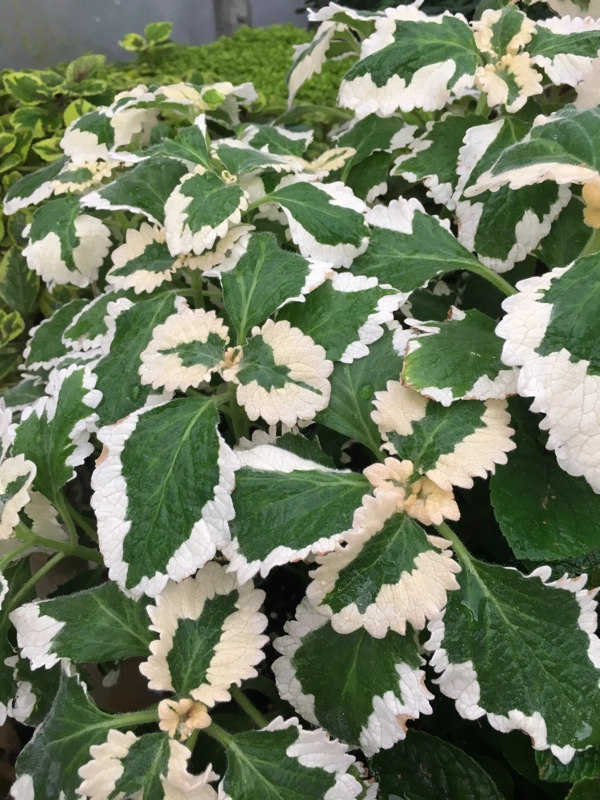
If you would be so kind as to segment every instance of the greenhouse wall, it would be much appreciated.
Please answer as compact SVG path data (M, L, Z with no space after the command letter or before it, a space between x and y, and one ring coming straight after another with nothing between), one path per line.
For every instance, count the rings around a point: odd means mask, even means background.
M2 24L0 28L0 68L20 69L25 67L42 68L52 64L70 60L89 50L104 53L111 59L122 59L128 57L118 46L118 40L129 31L143 32L144 25L152 21L171 20L174 24L173 38L184 43L199 44L213 41L216 35L212 0L2 0ZM301 0L251 0L253 25L260 26L285 22L303 23L303 17L294 12L302 4Z

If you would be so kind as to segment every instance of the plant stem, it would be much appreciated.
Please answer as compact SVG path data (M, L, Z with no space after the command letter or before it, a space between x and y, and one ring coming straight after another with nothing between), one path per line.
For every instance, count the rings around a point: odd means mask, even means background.
M443 521L440 525L433 525L441 535L444 538L451 542L456 553L465 563L468 567L471 565L472 561L471 555L454 531Z
M27 541L20 546L21 547L16 548L1 559L0 560L0 573L10 564L10 562L29 549L30 545Z
M231 399L229 406L230 414L235 436L238 441L243 437L248 438L249 436L249 420L243 408L239 405L235 396L235 394Z
M470 265L464 264L465 269L484 278L490 282L504 294L510 296L518 293L514 287L491 269L480 262L474 262Z
M78 543L78 539L75 525L69 512L68 505L63 493L59 492L55 498L55 503L56 507L63 519L67 528L70 544L75 547Z
M48 560L21 588L15 595L6 610L6 616L16 607L18 606L22 598L26 596L30 589L34 587L38 581L54 568L66 555L63 553L56 553L53 557Z
M116 716L111 723L112 726L118 728L139 726L139 725L151 723L158 721L158 709L155 707L141 711L128 713Z
M489 108L487 104L487 94L484 92L482 92L479 97L475 111L476 115L482 116L487 118L489 115Z
M230 746L234 738L213 721L211 725L203 729L203 732L206 733L215 739L226 748Z
M267 726L268 722L265 718L238 686L232 685L229 690L232 697L242 709L259 727L263 728Z
M594 254L600 252L600 229L596 229L591 236L581 253L581 257Z
M39 536L35 534L26 526L20 522L16 529L16 537L29 545L35 545L57 551L61 553L65 556L74 556L103 565L104 563L102 556L98 551L76 544L74 545L69 542L63 542Z
M204 295L202 283L202 272L199 270L190 270L189 274L190 278L193 295L194 304L196 309L204 309Z
M193 752L199 735L200 729L195 729L185 742L186 747L192 752Z
M97 531L93 524L84 516L81 514L67 501L70 514L75 522L86 534L90 538L95 541L98 541Z

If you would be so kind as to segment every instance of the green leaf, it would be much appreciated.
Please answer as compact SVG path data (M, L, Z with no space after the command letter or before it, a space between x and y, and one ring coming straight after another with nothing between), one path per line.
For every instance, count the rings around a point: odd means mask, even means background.
M372 402L377 391L384 390L388 380L398 380L402 365L402 359L393 346L393 333L387 330L380 339L369 346L369 354L348 364L338 361L330 378L331 395L328 407L317 415L315 420L349 438L355 439L371 449L375 454L379 453L382 442L377 426L371 418Z
M224 139L214 143L213 150L216 156L227 171L233 175L240 176L246 173L259 173L271 170L278 172L293 172L297 168L290 161L281 156L264 151L258 150L245 142L231 139Z
M335 467L333 458L325 453L322 449L317 436L315 439L309 439L300 434L286 433L282 436L278 437L274 443L276 447L279 447L304 459L315 462L326 467Z
M527 51L532 58L534 63L542 67L552 82L556 85L567 83L573 84L573 78L565 64L564 56L584 57L595 59L600 48L600 31L595 29L591 26L587 28L573 25L564 24L553 29L542 21L536 25L536 31L527 47ZM583 10L584 3L575 3ZM577 16L588 16L579 12ZM563 59L556 57L562 55Z
M351 147L357 152L351 157L350 164L356 166L377 151L391 152L404 144L403 139L408 133L402 130L407 127L402 117L394 117L382 118L375 114L371 114L363 119L356 120L350 129L337 138L337 146L342 147Z
M40 75L32 71L30 72L10 72L3 77L5 89L18 101L24 104L35 104L48 101L52 96L52 88L46 84Z
M7 313L0 309L0 347L5 347L11 341L19 336L25 330L25 324L23 319L18 311L14 311Z
M424 800L434 800L442 797L446 800L505 800L490 777L479 764L462 750L443 740L422 731L410 731L405 741L396 744L392 750L380 753L370 760L370 765L376 775L382 800L392 800L401 796Z
M43 161L52 162L58 159L62 156L62 150L60 146L61 138L60 136L56 136L47 138L33 144L32 149Z
M92 53L87 53L82 56L69 63L65 72L65 76L68 81L75 83L79 83L95 74L97 71L105 66L106 56Z
M61 338L65 346L77 350L92 350L100 347L110 334L107 327L108 305L124 298L133 303L136 297L133 291L126 292L109 292L99 295L91 301L85 301L80 305L70 321L63 329ZM82 301L72 301L80 303Z
M401 199L391 202L388 208L377 206L368 214L367 219L372 226L369 245L365 252L354 259L350 269L356 276L376 277L381 285L388 284L409 296L411 292L427 285L429 281L445 273L477 266L478 262L435 217L427 215L418 201Z
M288 635L276 640L273 645L283 656L274 662L273 668L281 697L290 703L308 721L323 728L352 747L360 747L369 757L383 748L388 748L406 735L403 721L406 717L415 719L422 713L432 713L428 700L432 697L422 683L424 672L419 668L423 662L418 653L418 643L411 631L405 637L390 631L382 638L374 638L363 629L347 634L336 633L326 615L316 610L306 600L296 610L296 620L286 623L285 630Z
M313 605L319 605L331 614L332 627L342 635L363 628L372 636L382 638L390 630L405 635L407 623L420 630L428 619L437 614L445 605L447 592L459 588L454 576L460 569L443 539L427 536L423 528L407 514L396 513L396 498L391 492L382 498L366 497L351 531L345 535L346 547L337 546L333 552L319 559L320 568L311 574L312 582L307 589L307 597Z
M383 116L390 116L398 107L403 111L411 111L414 107L429 110L441 109L446 104L452 89L464 77L473 76L479 63L479 56L472 32L465 20L449 15L436 22L423 20L415 21L397 21L392 43L358 61L347 73L341 86L339 98L340 105L355 110L360 118L378 111ZM419 93L412 85L413 78L419 70L440 65L449 61L453 69L434 71Z
M21 106L15 110L11 116L11 122L14 128L20 128L22 127L31 129L32 133L34 139L39 139L43 137L46 130L54 132L60 123L60 116L42 107L32 106ZM0 151L2 147L0 143Z
M308 732L299 727L295 718L285 721L278 716L267 728L259 731L250 731L229 736L226 741L227 753L227 770L221 784L219 793L223 800L243 800L248 797L260 797L266 800L280 800L282 787L285 787L285 800L305 800L309 798L338 797L342 800L350 800L360 794L360 786L356 780L345 773L355 760L345 752L347 748L334 740L330 740L323 730Z
M33 671L26 660L19 659L14 669L14 679L16 683L16 690L9 709L9 716L21 723L36 727L40 725L49 712L57 692L60 680L61 666L57 665L53 668Z
M349 169L346 182L356 196L369 203L374 202L376 198L387 193L388 187L387 181L389 174L391 156L386 151L377 151Z
M166 41L170 38L172 31L174 25L170 22L167 21L163 22L156 22L146 25L145 30L145 35L148 43L155 44Z
M539 771L539 775L542 780L550 782L567 783L576 782L586 778L600 778L600 747L596 746L577 752L568 764L564 764L549 751L538 751L534 754Z
M141 386L138 370L141 364L141 354L149 344L154 328L165 321L175 310L175 294L171 292L164 292L137 303L121 312L116 319L116 328L109 352L94 368L97 379L97 387L102 393L102 401L98 407L99 425L113 424L144 405L152 392L151 386Z
M12 613L11 620L16 628L21 657L30 659L32 669L50 668L64 658L76 663L90 662L97 663L139 656L147 656L153 637L148 628L147 602L142 600L137 602L124 595L114 582L110 581L98 587L40 602L22 605Z
M596 800L600 786L600 779L596 778L587 778L578 782L573 786L566 799L567 800Z
M260 324L277 310L285 301L303 294L305 285L311 288L315 281L321 280L321 272L306 259L290 251L281 249L275 236L268 233L250 234L245 251L232 270L220 274L223 293L223 302L229 318L238 333L238 343L243 344L247 333L256 325Z
M0 133L0 158L3 158L14 150L17 142L16 135L9 133Z
M141 162L101 189L86 195L82 199L82 205L92 208L116 210L120 209L143 214L153 222L163 225L165 221L165 203L182 178L187 172L187 168L176 160L164 157Z
M7 407L14 411L18 411L44 396L45 392L45 388L43 382L36 378L26 378L16 385L4 391L2 397Z
M212 171L201 174L186 174L183 180L174 189L165 206L165 223L167 230L167 242L172 255L192 252L199 254L212 247L216 240L227 233L230 222L235 224L241 221L241 214L247 207L247 197L243 189L237 184L228 184ZM152 161L152 170L156 162Z
M369 231L365 224L364 215L366 208L363 202L354 196L351 190L338 183L328 184L312 183L301 181L276 189L265 201L274 201L280 204L288 220L292 239L298 246L302 255L331 263L333 267L343 266L348 267L352 263L352 259L365 248Z
M4 158L0 164L0 173L7 173L23 164L27 159L33 138L33 131L27 128L17 128L15 132L16 143L10 154Z
M94 111L96 107L94 105L83 98L81 98L73 101L69 104L63 113L63 120L66 127L72 124L76 120L85 114Z
M448 320L442 323L431 322L421 323L411 320L410 324L415 332L411 335L403 361L402 380L403 384L447 406L460 399L478 400L501 399L516 393L516 369L505 369L501 361L502 341L495 334L495 321L475 309L463 312L452 306Z
M146 39L138 33L127 33L119 43L120 47L131 52L137 52L146 49L147 45Z
M542 241L537 252L538 257L550 268L567 266L580 256L593 233L592 229L584 223L584 209L581 199L574 195L553 223L549 233Z
M60 258L67 269L74 272L78 271L74 256L74 250L80 245L81 240L77 232L76 222L81 211L78 197L63 197L51 201L38 209L34 212L29 235L29 246L38 243L47 243L50 238L58 238L60 243ZM29 253L26 247L24 254Z
M553 583L547 583L551 573L550 567L541 567L527 577L512 569L485 564L466 555L461 549L459 559L464 567L460 590L450 594L445 612L428 624L432 636L426 647L434 653L430 664L441 674L437 681L443 694L455 700L458 713L466 719L477 719L487 714L492 727L503 732L519 729L531 736L533 747L539 750L549 749L565 763L572 758L576 750L600 741L600 720L597 714L599 667L597 652L595 600L583 587L587 576L571 580L566 576Z
M561 183L567 182L584 183L598 180L600 176L600 149L596 145L600 131L600 108L580 110L568 104L550 117L546 117L533 127L527 141L519 141L504 150L488 172L483 173L476 184L472 186L470 194L474 195L487 190L494 190L507 184L513 189L540 182L559 178Z
M92 479L93 496L92 502L98 521L99 543L111 578L138 596L143 592L153 596L163 589L169 577L177 581L190 575L214 556L217 545L221 545L227 520L231 514L228 494L233 476L230 452L217 432L218 413L212 399L183 398L137 412L116 426L105 427L97 434L105 446L105 455L98 465Z
M83 299L76 299L58 308L52 316L30 330L30 337L23 353L26 370L34 372L41 370L48 370L57 365L62 357L67 354L68 349L62 340L62 336L73 320L87 305L87 301Z
M23 317L27 317L32 312L39 290L40 282L36 273L28 268L26 260L16 247L11 247L5 253L0 266L0 298L11 308L19 312Z
M4 199L4 213L9 216L15 213L20 209L40 202L50 197L53 193L52 182L68 161L66 156L42 168L25 176L9 187Z
M268 152L280 155L288 155L298 157L303 156L314 135L312 131L295 132L279 126L263 125L250 125L244 131L242 139L258 150L266 148Z
M18 427L12 454L22 453L38 467L33 487L54 503L61 487L75 476L74 467L83 463L86 457L94 451L88 440L97 416L92 410L99 400L99 394L94 389L95 378L87 369L75 365L66 369L57 371L53 380L47 387L47 396L36 405Z
M204 116L199 116L193 125L182 127L177 130L173 139L165 139L142 152L143 158L163 156L203 166L207 169L213 171L214 167L210 154L208 144L206 140L206 124Z
M298 328L324 348L329 359L349 362L368 354L368 346L383 335L383 324L393 322L393 316L403 300L403 295L378 285L376 279L344 273L336 273L306 296L305 301L286 304L277 315L278 320L285 319L293 326Z
M17 781L13 787L13 794L25 791L34 792L36 800L55 800L62 793L66 800L78 800L77 790L82 781L77 770L89 761L89 747L105 742L108 730L117 726L119 717L107 714L99 710L90 700L85 689L78 676L68 677L62 673L59 689L51 709L34 736L20 753L16 764Z
M598 403L596 383L600 374L600 355L596 344L600 333L600 321L596 312L598 297L598 275L600 271L600 255L582 256L566 268L556 268L540 278L534 277L519 284L520 292L503 303L507 313L497 328L497 334L506 340L503 349L503 363L522 367L519 377L519 393L526 397L535 397L533 410L546 414L543 424L545 430L549 430L548 448L555 450L559 466L571 475L584 477L595 491L600 491L600 463L595 445L600 439L600 429L595 420Z
M498 523L517 558L535 561L554 561L587 553L597 546L597 520L600 513L600 498L583 478L571 476L559 467L553 454L546 449L538 428L539 419L527 411L526 404L511 401L510 406L513 425L516 431L514 438L517 448L511 455L507 464L499 466L490 483L491 500Z
M264 445L247 451L238 450L236 454L242 465L235 475L235 488L232 495L235 517L230 523L232 542L223 549L242 583L260 571L264 577L275 566L306 557L311 552L325 552L332 549L343 533L352 526L353 516L369 486L367 480L360 474L330 470L272 446Z

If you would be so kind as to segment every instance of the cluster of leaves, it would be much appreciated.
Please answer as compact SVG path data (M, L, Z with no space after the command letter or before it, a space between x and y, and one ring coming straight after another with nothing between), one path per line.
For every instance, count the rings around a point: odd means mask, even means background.
M207 46L187 47L171 41L172 24L164 22L146 25L145 35L128 33L121 42L124 49L137 54L137 62L106 63L105 56L88 54L70 63L46 70L2 71L0 75L0 200L16 181L61 157L60 143L66 127L82 115L112 102L116 94L133 88L143 82L160 85L186 80L196 83L211 81L244 82L236 77L248 73L260 96L252 106L259 117L277 114L285 110L286 76L292 61L292 45L306 43L311 35L296 26L275 26L265 29L244 28L233 37ZM27 208L7 215L0 214L0 379L11 382L20 363L27 330L40 313L47 317L64 301L76 298L77 293L67 288L49 294L33 273L28 272L20 253L25 243L21 231L32 219ZM324 107L333 103L343 71L336 65L313 80L303 93L303 102ZM324 109L319 113L313 113L313 118L329 124L331 115ZM266 50L272 56L267 66L264 60Z
M600 263L600 20L565 16L535 22L513 3L483 10L472 23L458 14L427 15L415 5L362 13L334 3L310 15L319 25L313 41L297 49L288 78L290 111L277 121L250 118L257 94L250 83L141 85L71 121L60 141L61 157L10 185L3 200L6 214L28 213L14 274L72 296L29 332L19 382L5 391L0 416L0 711L34 732L16 763L15 800L135 797L240 800L249 797L332 800L408 797L454 798L595 797L600 776L600 653L596 610L600 476L600 396L598 350ZM352 64L340 86L340 104L354 114L332 130L325 146L293 98L329 56ZM93 674L133 696L137 686L158 693L152 706L120 713L103 704ZM34 591L69 558L79 565L78 576L44 599Z

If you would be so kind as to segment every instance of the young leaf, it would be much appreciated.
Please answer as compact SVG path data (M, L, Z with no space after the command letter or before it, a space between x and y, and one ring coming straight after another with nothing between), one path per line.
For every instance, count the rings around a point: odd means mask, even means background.
M34 212L33 219L28 235L29 243L22 251L27 260L29 267L37 272L50 288L57 284L69 283L79 287L85 287L98 278L98 271L109 251L111 242L109 229L101 220L86 214L80 214L79 200L75 197L66 197L51 201Z
M360 747L368 757L406 737L406 722L432 712L429 700L433 698L424 685L424 672L420 667L424 662L419 655L417 640L409 633L406 637L390 631L384 638L374 639L363 629L344 635L333 630L327 613L312 606L305 600L298 607L295 620L285 624L286 635L274 641L274 647L283 656L272 663L280 696L310 723L322 727L337 738L353 747Z
M74 365L65 369L56 370L46 388L47 395L23 411L11 454L22 453L37 466L34 487L53 503L62 486L75 477L74 467L81 465L93 451L93 445L89 443L90 434L94 429L98 416L94 411L101 398L100 392L95 389L96 379L88 368Z
M231 367L223 370L223 377L238 384L236 395L238 403L244 407L250 421L261 417L270 425L281 421L290 427L295 425L299 419L312 420L316 414L327 406L330 394L329 376L333 369L333 363L326 359L325 350L310 338L284 320L276 323L270 319L260 328L252 328L252 335Z
M375 393L373 418L387 444L385 449L414 464L415 473L424 474L445 491L451 491L453 485L471 489L474 477L486 477L488 471L493 472L496 464L507 463L506 453L516 448L511 439L513 431L509 426L510 416L506 409L506 401L461 401L445 407L440 403L428 399L397 382L388 381L386 391Z
M161 637L150 645L151 655L140 666L140 671L149 681L149 687L154 690L175 692L179 697L189 697L210 707L219 702L230 702L229 687L257 676L256 665L264 659L263 647L270 640L263 633L267 625L267 618L258 611L264 600L264 592L255 589L250 581L239 588L235 576L215 562L210 562L193 577L178 583L170 582L148 610L152 623L151 628Z
M151 292L166 281L171 281L175 273L183 264L182 259L171 255L167 246L165 230L144 222L138 230L131 228L127 230L125 243L113 251L111 255L113 265L106 277L107 282L117 289L134 289L136 294Z
M339 634L347 634L363 628L373 637L384 638L390 630L405 635L407 623L419 630L446 605L447 592L460 588L454 576L460 570L446 541L436 537L427 536L421 526L406 514L396 513L396 499L391 491L380 496L363 498L363 505L356 513L351 531L344 535L345 546L336 544L327 555L318 558L319 568L311 574L312 581L306 592L310 602L323 608L331 615L331 625Z
M393 800L397 796L428 798L443 797L447 800L504 800L504 796L481 766L465 752L449 743L423 731L411 731L405 740L395 745L391 751L378 754L369 761L379 783L379 789L382 800Z
M367 248L369 232L364 219L367 208L364 202L355 197L351 190L341 182L325 184L308 182L304 179L289 183L284 179L283 183L265 200L279 202L288 221L291 237L303 256L328 262L334 267L349 267L354 258Z
M351 147L355 152L349 163L354 167L376 152L385 152L389 153L407 144L415 130L415 126L408 126L400 116L383 118L375 114L371 114L363 119L354 118L351 123L349 129L334 137L339 147Z
M273 171L279 173L300 171L302 162L298 163L294 160L265 151L256 149L248 143L234 139L223 139L216 142L213 146L213 154L230 174L240 176L246 173L259 174L268 171Z
M110 346L110 350L95 367L94 371L97 376L97 387L102 393L102 402L98 409L99 425L106 425L115 423L148 402L152 394L151 386L146 387L141 385L138 371L141 365L141 354L146 348L151 340L154 328L165 321L178 307L176 295L172 292L163 292L130 306L126 300L117 301L114 307L108 309L110 320L106 324L114 334Z
M579 749L599 741L600 723L597 713L598 682L600 665L600 646L595 633L597 622L595 593L583 589L587 575L571 580L567 575L553 583L547 583L551 573L550 567L540 567L526 577L514 569L489 565L468 557L462 574L460 591L450 595L446 609L428 624L432 636L425 647L434 653L431 664L440 675L437 681L443 694L455 700L457 710L463 718L474 720L486 715L491 725L502 732L521 730L531 736L535 750L548 749L564 763L568 763Z
M99 190L85 195L81 201L85 207L102 210L124 210L137 214L144 214L151 222L161 225L165 224L165 204L183 176L187 174L187 168L177 160L163 157L141 162L109 184Z
M192 754L187 747L161 733L144 734L138 738L131 730L124 733L111 728L104 743L93 747L93 758L78 769L83 780L77 791L78 795L91 800L113 797L137 797L155 800L169 800L173 798L192 798L196 800L217 800L217 793L208 783L219 779L209 766L202 775L193 775L187 771L187 762Z
M582 0L582 5L573 19L563 19L553 18L536 21L536 31L527 47L528 52L534 64L541 67L555 85L566 85L576 86L589 71L600 49L600 23L582 12L586 0ZM569 64L578 65L575 69L569 69Z
M600 492L600 452L596 446L600 439L600 429L596 421L599 398L600 366L596 345L599 327L597 308L598 278L600 271L600 256L596 254L580 258L568 267L555 269L541 277L530 278L518 284L519 293L504 301L503 307L507 313L498 326L496 333L505 340L502 356L505 365L522 366L519 374L518 391L522 396L535 398L530 410L546 414L541 424L550 433L546 447L555 451L558 465L571 475L584 477L596 492Z
M234 516L230 496L233 487L235 459L217 430L218 412L212 399L183 398L136 412L118 424L101 429L97 435L105 447L92 478L92 504L98 520L99 543L111 578L136 597L144 593L154 597L162 591L169 577L177 581L189 576L211 559L226 540L228 520Z
M30 460L26 460L23 455L19 454L14 457L7 458L0 462L0 541L11 538L15 527L19 522L19 512L29 503L30 497L28 490L34 479L36 472L36 464Z
M309 553L328 552L352 525L355 510L359 507L369 485L363 476L356 473L332 470L270 445L261 445L247 450L237 449L236 454L240 466L235 476L235 488L232 496L235 518L230 521L231 542L223 547L223 552L231 562L231 569L237 571L239 583L243 583L260 571L264 578L275 566L306 557Z
M567 266L579 257L593 234L594 230L585 224L584 215L584 206L580 197L573 195L567 206L563 209L552 225L550 232L541 242L537 252L538 256L548 268Z
M37 378L26 378L16 385L4 391L2 395L5 405L14 412L19 412L45 395L45 390L44 383Z
M69 350L62 340L63 333L71 324L76 316L87 306L87 301L83 299L73 300L58 308L51 317L44 320L37 326L30 329L28 342L23 352L25 368L28 372L48 371L57 365L60 360Z
M329 21L324 21L317 30L311 42L296 47L291 67L286 77L288 86L288 107L292 106L296 95L303 83L315 74L319 74L326 60L327 53L335 33L344 27Z
M247 332L253 327L262 323L286 302L311 291L321 283L330 269L327 265L309 261L295 253L280 248L275 236L268 233L256 233L249 236L244 242L244 251L233 269L220 274L223 293L223 302L231 323L238 333L238 343L243 345Z
M368 346L383 336L384 324L392 322L396 312L405 299L405 295L379 285L376 277L355 276L347 272L336 273L307 295L303 302L295 302L285 305L277 315L278 320L286 320L312 338L315 343L323 347L329 359L348 363L368 355Z
M27 262L16 247L11 247L5 253L0 266L0 298L11 308L20 313L22 317L26 318L31 314L39 291L40 281L36 273L28 268Z
M17 779L12 788L14 798L34 797L38 800L54 800L62 794L65 800L78 800L77 790L81 782L78 770L89 761L90 747L102 744L106 739L109 730L118 724L118 717L101 712L90 700L85 687L77 675L69 677L63 672L57 694L50 711L32 738L19 755L16 767Z
M469 269L478 263L476 258L464 248L437 218L426 214L421 204L416 199L404 200L393 200L388 206L378 205L369 211L366 218L371 226L371 234L367 250L354 259L351 269L354 274L377 278L380 285L390 285L404 294L407 299L412 291L424 287L433 279L445 273L463 269Z
M35 727L40 725L49 712L59 687L61 667L57 665L49 670L38 670L34 672L29 666L27 661L15 657L7 659L11 663L16 662L12 675L15 689L14 695L11 699L8 708L8 716L20 723Z
M12 311L8 313L0 309L0 348L4 348L8 344L19 336L25 330L25 323L18 311Z
M475 309L464 312L452 306L448 320L443 323L410 321L414 333L410 336L403 362L402 375L403 384L447 407L457 400L499 400L516 393L517 369L505 369L501 359L502 341L495 335L495 321Z
M210 381L212 374L220 369L229 339L229 330L213 310L207 312L202 309L193 310L188 308L167 318L164 323L154 328L149 346L141 353L141 363L139 373L142 384L150 384L155 389L162 387L169 393L176 390L184 391L191 386L195 387L204 381Z
M88 302L83 300L84 305L79 309L62 333L62 343L71 350L82 351L101 349L110 345L110 338L114 332L108 328L108 321L110 317L108 310L109 304L116 302L123 297L132 302L135 298L133 292L108 292L99 295L94 299ZM52 319L59 313L57 311ZM71 305L77 301L72 301Z
M177 159L187 164L197 164L209 170L214 170L207 141L206 120L205 115L199 115L191 126L182 127L177 130L173 139L164 139L160 142L148 148L135 156L131 154L123 154L123 158L129 160L140 160L162 156Z
M542 436L538 430L536 417L527 412L526 408L513 402L510 407L515 433L514 439L517 449L510 456L507 464L499 466L490 483L491 499L496 519L517 558L538 561L555 561L588 553L597 546L597 521L600 510L600 498L582 477L573 477L560 468L553 454L544 447Z
M596 778L600 776L600 747L595 746L577 752L569 763L564 764L548 750L535 752L535 758L539 771L540 778L545 781L552 782L569 783L576 782L585 778Z
M75 663L91 662L95 663L147 655L152 637L148 629L147 602L142 600L136 602L125 596L114 583L109 581L96 588L48 600L22 605L12 612L11 619L17 630L17 639L22 657L30 660L32 669L51 668L63 658Z
M348 747L335 740L331 740L323 730L306 731L300 727L296 718L285 720L278 716L265 729L236 734L227 741L228 764L226 773L219 787L219 799L224 800L243 800L247 797L261 797L265 800L277 800L281 795L281 788L285 787L285 800L304 800L308 798L335 798L341 800L352 800L360 796L363 787L348 771L355 759L346 753Z
M193 252L198 255L211 248L217 239L225 235L230 225L238 224L241 220L241 215L248 205L246 192L238 185L226 183L214 172L200 171L193 174L186 174L172 192L165 205L166 233L167 244L172 255L185 254Z
M396 20L392 14L370 39L366 40L364 52L369 53L349 70L340 87L339 104L353 110L360 119L374 112L386 117L390 116L398 109L405 112L418 108L429 111L442 109L453 92L458 98L471 86L479 58L472 31L464 19L447 14L429 18L421 12L411 9L406 13L399 12ZM372 44L367 50L367 43Z

